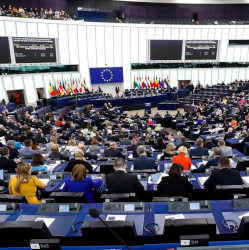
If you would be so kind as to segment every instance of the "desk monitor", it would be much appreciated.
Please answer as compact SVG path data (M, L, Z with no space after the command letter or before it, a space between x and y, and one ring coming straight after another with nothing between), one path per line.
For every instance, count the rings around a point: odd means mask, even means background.
M178 242L180 238L181 235L196 235L205 234L209 235L210 239L214 239L214 238L216 234L216 224L214 218L196 218L194 219L165 219L164 227L164 231L163 233L167 240L174 242Z
M83 238L90 240L96 241L96 237L97 235L97 239L104 243L105 242L111 242L115 241L116 243L116 240L113 235L109 230L102 222L97 220L98 221L85 221L82 226L81 229ZM134 239L137 235L136 229L134 221L106 221L109 227L110 227L121 237L125 240L129 240Z
M43 238L51 238L51 234L44 222L40 221L34 222L36 221L15 221L13 222L4 222L0 223L0 234L1 236L0 241L1 245L5 245L6 243L9 247L10 245L11 244L18 245L24 242L28 242L32 239Z

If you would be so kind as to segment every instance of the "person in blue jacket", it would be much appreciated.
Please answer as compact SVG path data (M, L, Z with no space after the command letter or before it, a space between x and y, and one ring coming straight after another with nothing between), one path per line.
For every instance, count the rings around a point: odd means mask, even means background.
M69 177L65 178L64 182L65 182L62 192L83 192L86 202L94 202L94 195L92 189L100 189L103 184L103 183L102 179L94 180L94 182L91 178L87 177L86 178L87 172L86 167L82 164L76 164L73 168L72 173L72 177Z

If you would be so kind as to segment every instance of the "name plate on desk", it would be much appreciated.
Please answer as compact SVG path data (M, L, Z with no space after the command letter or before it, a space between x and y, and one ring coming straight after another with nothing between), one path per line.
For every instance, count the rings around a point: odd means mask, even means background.
M11 213L15 212L17 208L19 205L15 203L0 203L0 213L4 213L8 212L6 213Z
M107 202L103 204L103 213L144 213L145 207L144 203L140 202L136 202L132 203L129 202L125 203L117 203Z
M249 199L235 199L231 202L233 202L233 209L238 210L248 210L249 208Z
M202 201L184 202L180 202L176 201L178 202L169 202L168 205L168 211L171 212L187 212L204 211L210 211L210 202L208 201Z
M78 213L80 210L80 204L76 203L72 203L68 204L41 204L38 210L38 213Z

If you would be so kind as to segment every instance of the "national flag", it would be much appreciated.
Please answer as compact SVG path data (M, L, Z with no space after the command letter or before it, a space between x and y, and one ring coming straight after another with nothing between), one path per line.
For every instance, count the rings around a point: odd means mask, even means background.
M73 80L74 90L74 94L77 94L78 93L78 89L76 88L78 88L77 81L75 80Z
M60 95L63 96L65 93L61 80L59 84Z
M49 92L52 97L56 95L55 91L52 84L51 85L51 81L49 87Z
M54 86L56 93L57 94L55 95L60 96L60 94L61 94L59 89L56 83L55 84L55 88Z
M168 87L166 88L170 88L170 81L168 79L164 79L164 84Z
M159 80L157 79L157 75L154 83L154 87L158 87L159 85Z
M141 85L143 89L146 88L146 85L144 80L143 80Z
M134 76L133 88L136 89L137 87L137 83L135 78Z

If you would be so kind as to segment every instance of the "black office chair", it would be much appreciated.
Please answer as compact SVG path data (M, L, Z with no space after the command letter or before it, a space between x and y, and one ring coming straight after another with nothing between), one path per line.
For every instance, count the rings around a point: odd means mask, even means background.
M137 198L135 193L112 193L110 194L102 194L100 198L101 198L102 202L128 202L137 201Z
M100 173L107 174L112 173L116 170L114 170L114 165L112 164L105 163L107 164L101 164L100 167Z
M20 196L7 194L0 194L0 202L7 202L22 203L27 203L26 198L24 196Z
M50 195L48 200L47 203L85 203L86 201L83 192L52 192Z

